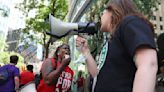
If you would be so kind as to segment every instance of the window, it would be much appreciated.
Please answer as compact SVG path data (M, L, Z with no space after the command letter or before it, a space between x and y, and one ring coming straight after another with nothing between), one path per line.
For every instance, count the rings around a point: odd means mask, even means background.
M152 16L152 20L156 20L156 16Z
M160 26L160 30L163 30L163 26L161 24Z
M154 29L158 28L157 27L156 23L155 25L154 23Z
M160 17L160 21L163 21L163 17Z

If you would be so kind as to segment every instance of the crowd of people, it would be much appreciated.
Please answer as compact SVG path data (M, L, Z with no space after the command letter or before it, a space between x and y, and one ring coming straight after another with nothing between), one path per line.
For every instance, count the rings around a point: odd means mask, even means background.
M106 42L107 50L105 59L102 64L97 64L92 55L88 46L87 40L79 35L76 39L76 45L79 49L79 51L83 54L86 59L86 65L89 72L93 80L92 86L90 92L154 92L156 87L157 92L164 92L164 64L161 64L160 69L161 73L157 76L158 65L156 45L154 39L154 32L153 34L154 29L153 25L149 22L147 18L138 11L134 4L132 0L110 0L105 9L101 18L101 32L107 32L110 34L110 38ZM71 86L73 81L74 75L75 75L73 71L69 66L71 61L70 54L70 48L68 44L63 44L56 48L53 58L47 58L43 63L40 72L40 79L37 87L36 88L37 92L71 92ZM0 83L0 92L18 92L21 87L27 84L32 81L35 81L35 75L33 72L33 65L27 65L27 71L25 71L20 74L19 69L15 66L18 61L18 57L14 55L10 57L10 63L0 68L0 71L2 71L6 77L0 77L0 81L4 81ZM75 82L78 86L78 92L84 92L84 79L81 72L79 72L78 78ZM6 69L8 73L6 75Z
M71 92L70 89L71 89L71 85L74 73L72 69L68 66L70 62L71 58L70 57L70 50L69 45L65 44L63 44L57 48L54 54L54 57L52 58L47 58L43 63L41 69L40 79L38 80L39 82L38 86L36 86L37 92L47 92L45 91L52 92ZM0 74L5 70L7 70L7 74L4 74L4 76L2 76L0 75L0 80L1 82L6 76L8 78L3 82L5 83L0 83L0 92L19 92L20 88L31 82L35 81L35 75L33 72L33 65L27 65L26 70L27 68L27 70L20 73L18 68L16 67L18 60L18 56L14 55L10 57L10 64L4 65L4 66L0 68ZM2 80L1 81L1 76L2 78Z
M43 62L39 76L37 73L36 76L33 72L34 65L28 65L26 66L26 70L20 73L19 68L16 67L18 60L19 59L17 55L14 55L10 56L10 63L1 67L0 68L0 92L18 92L22 89L21 88L32 82L35 82L36 91L39 92L47 92L45 91L52 92L71 92L71 87L74 75L74 73L72 69L68 66L71 60L70 55L70 49L69 45L65 44L63 44L58 47L57 48L52 58L48 58ZM79 77L76 82L78 86L79 92L83 92L82 86L84 85L84 78L82 78L82 72L79 72Z

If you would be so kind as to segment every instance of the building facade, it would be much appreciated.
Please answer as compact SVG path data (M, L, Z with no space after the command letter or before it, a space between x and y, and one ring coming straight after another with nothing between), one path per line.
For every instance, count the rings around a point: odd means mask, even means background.
M18 29L19 30L15 30L9 29L8 32L6 42L8 46L8 50L9 52L14 51L15 51L16 53L17 49L19 43L20 35L20 30Z
M1 42L0 40L0 45L1 43L5 44L6 42L4 41L8 40L6 41L11 41L7 39L7 35L8 35L10 38L12 34L12 37L15 33L14 32L17 32L15 30L20 28L24 27L24 24L22 12L21 12L17 9L15 8L16 4L20 2L20 0L0 0L0 36L1 34L0 38ZM0 51L4 51L5 46L3 46L1 45ZM14 29L14 31L12 30ZM10 32L8 32L9 30ZM9 33L9 36L8 34Z
M8 23L10 11L10 5L9 7L8 2L10 2L10 0L0 0L0 41L1 47L0 48L0 52L4 50L5 46L5 44L4 46L6 38L7 34L8 28Z
M153 9L154 13L153 11L152 22L154 25L155 29L155 33L158 35L161 35L159 34L164 33L164 8L163 10L164 6L164 0L159 0L159 2L157 6L157 9Z

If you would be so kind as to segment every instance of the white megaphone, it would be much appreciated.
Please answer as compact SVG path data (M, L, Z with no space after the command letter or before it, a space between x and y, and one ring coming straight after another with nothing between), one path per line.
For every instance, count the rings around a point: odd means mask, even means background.
M48 32L46 33L56 38L61 38L69 34L75 34L82 33L86 33L90 35L90 34L92 35L96 33L97 33L96 24L94 23L69 23L63 22L60 20L54 17L50 14L49 15L49 20L51 28L51 32Z

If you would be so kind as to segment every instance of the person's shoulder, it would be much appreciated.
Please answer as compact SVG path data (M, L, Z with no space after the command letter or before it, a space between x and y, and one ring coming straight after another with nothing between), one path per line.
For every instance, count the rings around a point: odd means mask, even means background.
M25 74L27 74L29 76L35 76L33 72L29 71L26 71Z
M25 70L24 72L23 70L20 74L20 76L22 76L26 74Z
M19 69L16 65L15 68L16 70L20 70Z
M125 25L133 21L139 21L143 20L139 17L135 15L128 15L124 17L121 23L123 25Z
M0 66L3 67L10 67L10 64L5 64L7 65Z
M52 64L51 63L53 59L51 58L47 58L43 61L42 65L48 64Z
M67 67L65 67L66 70L73 71L68 65Z
M67 72L68 71L73 75L74 75L74 71L68 66L66 68Z
M152 30L150 27L150 26L146 18L135 15L127 15L129 16L125 16L122 20L120 24L120 28L123 29L125 29L127 27L131 27L135 25L136 26L137 25L138 26L143 26L141 28L150 28L148 29ZM141 27L137 27L139 28Z
M19 70L19 68L15 65L7 64L9 65L5 65L9 68L15 70Z
M11 65L10 68L13 72L20 72L18 67L14 66L16 65Z
M43 61L45 62L51 62L57 60L54 58L48 58Z
M128 15L124 17L123 20L128 20L139 19L139 17L135 15Z

